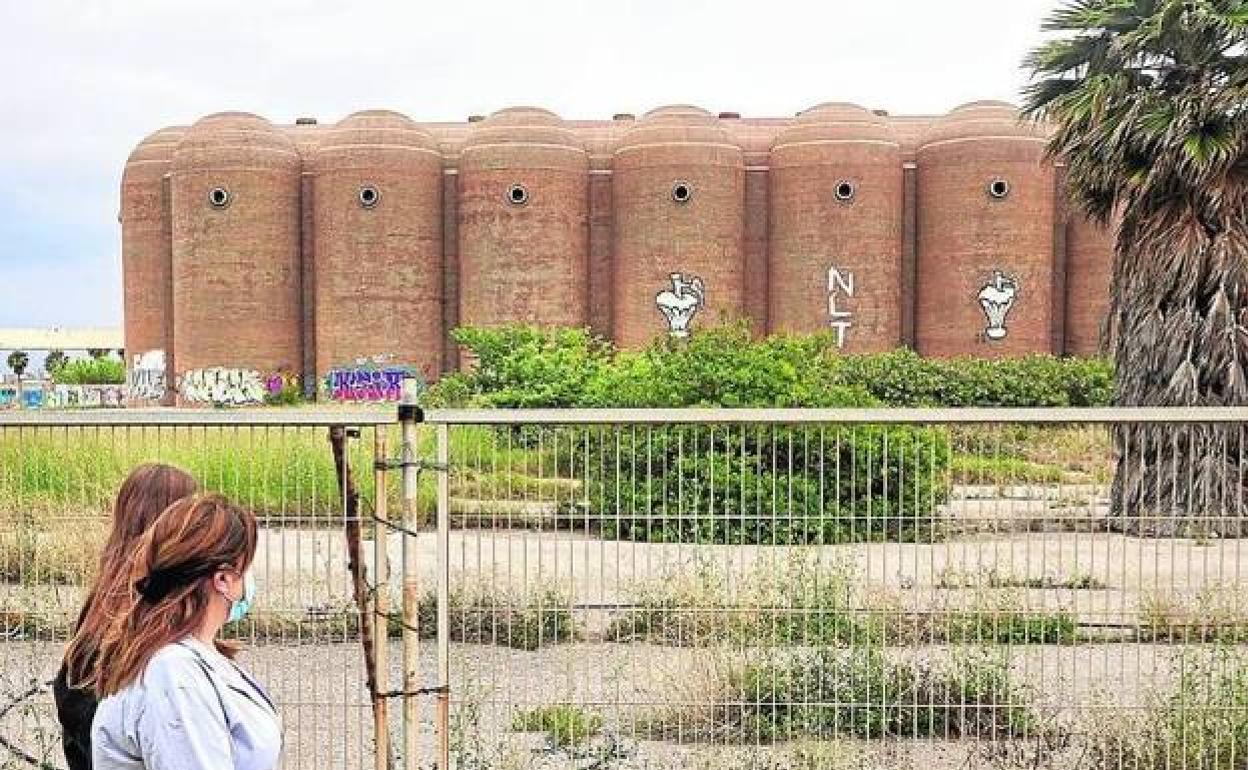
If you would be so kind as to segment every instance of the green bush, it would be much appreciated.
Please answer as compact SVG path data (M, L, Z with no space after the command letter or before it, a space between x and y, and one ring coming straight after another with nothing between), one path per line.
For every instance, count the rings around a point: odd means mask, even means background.
M1037 716L1028 705L1027 692L1013 681L1006 663L987 654L956 654L952 660L934 663L893 661L878 649L863 647L845 650L825 648L793 656L771 653L730 671L711 708L688 714L677 710L669 718L650 725L651 732L665 737L673 729L696 739L711 739L726 742L769 742L807 737L877 739L893 737L944 738L1001 738L1026 735L1034 731Z
M74 360L61 364L52 374L54 380L57 384L76 385L105 384L123 384L126 380L124 363L114 359L94 359Z
M436 406L551 407L682 407L686 406L769 407L874 406L905 407L1079 407L1109 405L1113 395L1113 370L1108 360L1067 358L1040 355L1002 359L926 359L909 350L841 356L832 333L754 339L744 324L702 330L687 340L659 339L643 351L620 351L583 329L543 330L521 326L458 329L453 336L477 360L471 372L448 377L429 391L426 401Z
M1109 405L1113 395L1113 371L1107 360L1062 358L1042 355L1002 359L957 358L953 359L924 359L908 349L888 353L839 357L833 361L831 377L840 384L862 387L889 407L1085 407Z
M600 715L587 712L579 707L568 705L554 705L540 707L517 713L513 719L512 729L519 732L546 732L555 746L565 748L580 745L600 732L602 727L602 719Z

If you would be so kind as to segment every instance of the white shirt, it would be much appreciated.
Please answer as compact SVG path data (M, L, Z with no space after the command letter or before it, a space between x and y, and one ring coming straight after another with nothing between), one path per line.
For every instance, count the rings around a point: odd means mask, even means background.
M281 721L274 706L262 688L239 667L202 642L191 637L164 647L153 656L137 679L121 691L100 701L91 728L94 770L271 770L277 766L281 745Z

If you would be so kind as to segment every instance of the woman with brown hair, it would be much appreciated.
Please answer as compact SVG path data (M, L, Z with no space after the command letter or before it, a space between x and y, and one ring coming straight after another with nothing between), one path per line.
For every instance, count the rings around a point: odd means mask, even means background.
M217 494L182 499L165 510L136 544L130 579L135 591L127 609L111 623L101 644L92 683L102 698L91 730L94 770L270 770L277 765L281 744L281 724L272 701L249 674L232 662L237 648L217 638L222 627L245 616L255 595L250 569L257 546L257 525L253 515Z
M97 704L93 690L84 684L92 675L103 632L110 619L118 615L129 602L131 591L129 583L132 551L136 541L171 503L195 493L197 483L187 472L159 462L137 466L121 485L114 504L111 531L100 558L98 571L79 616L76 632L67 650L53 687L58 716L62 729L62 745L70 770L91 770L90 730Z

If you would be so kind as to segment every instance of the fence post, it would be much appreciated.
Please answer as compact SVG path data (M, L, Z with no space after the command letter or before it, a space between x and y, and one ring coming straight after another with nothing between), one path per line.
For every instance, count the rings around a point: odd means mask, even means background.
M403 617L402 645L403 649L403 709L404 769L417 770L419 766L419 744L418 691L420 687L419 668L419 601L418 545L415 535L419 527L417 505L419 468L417 458L417 427L422 415L416 403L419 384L415 378L405 377L402 382L399 418L401 430L402 500L403 532L402 548L403 578L402 611Z
M370 621L374 629L373 639L377 640L374 656L378 691L381 695L375 704L375 770L390 770L391 758L387 692L391 691L388 655L389 635L390 587L388 547L390 529L387 514L387 426L376 426L374 430L374 559L375 585L373 603L374 612Z
M437 462L438 474L437 497L437 561L438 574L437 603L438 707L436 716L437 720L439 770L450 769L449 744L449 527L449 425L440 422L437 426Z

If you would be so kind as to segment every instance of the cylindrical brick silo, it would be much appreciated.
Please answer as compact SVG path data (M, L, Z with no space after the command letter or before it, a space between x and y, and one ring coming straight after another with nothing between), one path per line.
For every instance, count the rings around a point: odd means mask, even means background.
M1065 354L1079 356L1092 356L1102 353L1101 335L1110 300L1110 289L1115 243L1115 225L1103 225L1087 218L1077 211L1072 211L1066 232L1067 253L1065 289L1066 293Z
M841 348L848 352L882 351L898 347L900 335L900 276L903 242L903 173L900 147L884 118L856 105L827 103L801 113L793 125L777 135L770 155L769 236L769 320L771 332L807 333L831 329Z
M203 118L189 129L175 151L172 168L174 341L179 400L188 403L214 402L249 403L263 398L263 385L274 376L297 377L302 366L300 271L300 160L292 141L264 119L247 113L219 113Z
M588 156L578 139L556 114L537 108L519 107L501 110L472 125L460 154L458 174L459 318L460 326L491 326L520 323L551 327L587 325Z
M1055 178L1053 165L1045 157L1046 139L1040 126L1022 121L1016 108L1001 102L978 102L958 108L934 125L917 152L917 244L915 334L917 351L930 356L974 355L988 357L1051 352Z
M121 198L122 255L124 298L124 343L126 352L130 402L138 404L164 403L170 395L167 370L172 361L173 312L171 266L171 213L165 191L165 177L169 172L174 151L185 132L185 127L172 127L158 131L144 139L129 156L122 175Z
M442 159L435 138L402 114L387 111L365 111L350 116L325 133L313 158L315 329L316 376L323 379L334 369L338 377L364 363L368 369L409 366L417 368L429 382L440 374L442 358Z
M741 318L744 314L744 171L742 150L714 116L696 107L676 106L654 109L623 134L615 153L613 169L613 339L620 347L642 347L660 334L685 337L694 329Z

